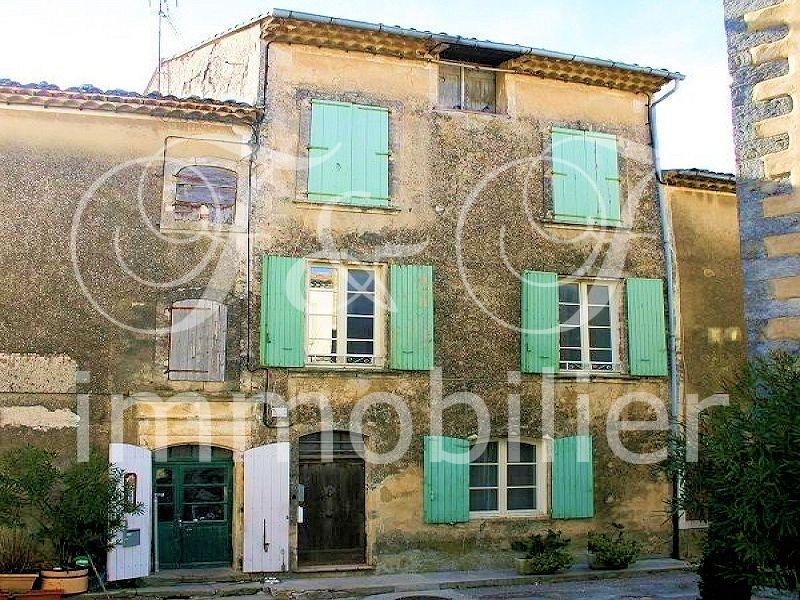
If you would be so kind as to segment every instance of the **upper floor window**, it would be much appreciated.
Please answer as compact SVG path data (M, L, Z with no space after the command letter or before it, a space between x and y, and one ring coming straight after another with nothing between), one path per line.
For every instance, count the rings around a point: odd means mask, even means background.
M556 221L590 225L621 226L620 207L620 183L617 141L616 136L597 132L557 128L553 128L551 137L553 217Z
M308 171L307 194L310 201L336 203L361 206L385 207L389 205L389 112L387 108L315 99L312 103L310 140L308 147Z
M378 290L384 287L376 284L380 276L379 269L371 267L312 263L309 267L307 297L307 360L308 364L377 365L382 361L381 351L382 314L378 309Z
M445 64L439 64L439 104L441 108L493 113L497 112L496 72L478 69L474 67Z
M483 454L471 460L469 482L469 497L470 513L479 516L487 514L505 514L543 512L544 508L546 467L544 463L541 449L536 443L505 440L487 441Z
M617 371L616 353L613 302L614 287L611 283L595 282L567 282L559 282L558 290L559 322L559 369L566 371Z
M227 309L225 305L207 299L191 299L175 302L171 308L170 346L169 357L169 379L183 381L224 381L226 350Z
M191 165L180 169L176 175L176 189L173 210L175 219L182 221L195 221L206 220L215 224L230 224L234 223L237 188L237 173L225 168L207 165Z

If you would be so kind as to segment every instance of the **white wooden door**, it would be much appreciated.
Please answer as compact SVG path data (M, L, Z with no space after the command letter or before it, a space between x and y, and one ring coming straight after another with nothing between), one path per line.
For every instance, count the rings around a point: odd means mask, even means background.
M152 486L152 460L151 453L148 449L128 444L112 443L109 450L109 460L113 466L123 471L126 482L126 487L131 493L135 488L135 501L142 506L141 514L128 514L127 519L127 527L118 536L117 545L109 551L107 559L107 569L108 581L125 580L149 576L151 569L152 510L153 491Z
M289 464L290 446L288 442L280 442L254 448L244 453L244 544L243 567L244 572L276 572L288 570L289 547Z

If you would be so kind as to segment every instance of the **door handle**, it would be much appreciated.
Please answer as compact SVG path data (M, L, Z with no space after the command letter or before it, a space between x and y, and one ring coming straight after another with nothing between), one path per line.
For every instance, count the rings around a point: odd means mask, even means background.
M269 551L269 548L270 544L267 540L267 522L265 518L263 521L263 548L265 553Z

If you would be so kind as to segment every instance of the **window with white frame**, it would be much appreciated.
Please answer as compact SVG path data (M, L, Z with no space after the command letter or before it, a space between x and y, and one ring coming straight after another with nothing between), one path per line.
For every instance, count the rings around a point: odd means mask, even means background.
M441 64L439 68L439 104L441 108L493 113L497 111L496 72L477 68L473 66L463 65Z
M309 268L307 290L307 363L312 364L324 364L348 366L367 365L380 366L382 361L381 351L382 317L378 310L378 279L382 276L380 268L374 267L316 263L310 263Z
M614 311L614 299L615 287L614 283L595 281L564 281L559 284L559 326L560 370L565 371L618 371L616 341L617 335Z
M544 462L544 452L541 443L526 441L494 440L486 443L482 454L471 457L470 472L470 513L475 516L487 516L512 514L527 515L544 513L546 500L546 466Z

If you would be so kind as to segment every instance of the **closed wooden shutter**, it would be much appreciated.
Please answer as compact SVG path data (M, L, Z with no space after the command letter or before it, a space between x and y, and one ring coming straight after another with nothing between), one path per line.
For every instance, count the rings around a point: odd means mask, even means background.
M260 337L261 365L266 366L301 367L305 364L304 338L305 334L305 295L306 273L304 259L275 256L264 256L262 262L261 333Z
M310 141L309 145L308 196L310 200L367 206L386 206L389 201L389 113L387 108L313 99L312 106Z
M553 128L551 135L553 206L554 218L559 221L583 224L617 225L620 221L620 206L617 138L613 135L594 132L557 128Z
M552 495L551 516L555 519L586 518L594 516L593 473L593 445L591 436L574 436L555 439L553 443L552 482Z
M667 376L666 329L665 325L663 281L659 279L629 278L626 282L627 317L630 374L642 376Z
M402 370L428 370L434 368L433 268L429 266L407 266L391 265L390 270L390 286L389 291L391 295L390 310L390 368Z
M424 495L423 504L424 522L429 523L448 523L465 522L469 520L469 456L470 446L467 440L442 436L424 436L424 484L423 489Z
M190 299L174 303L171 308L170 348L169 357L169 379L179 381L223 381L225 370L227 315L227 309L225 305L207 299Z
M556 273L532 271L525 271L521 280L521 372L530 373L557 372L559 363L558 279Z

